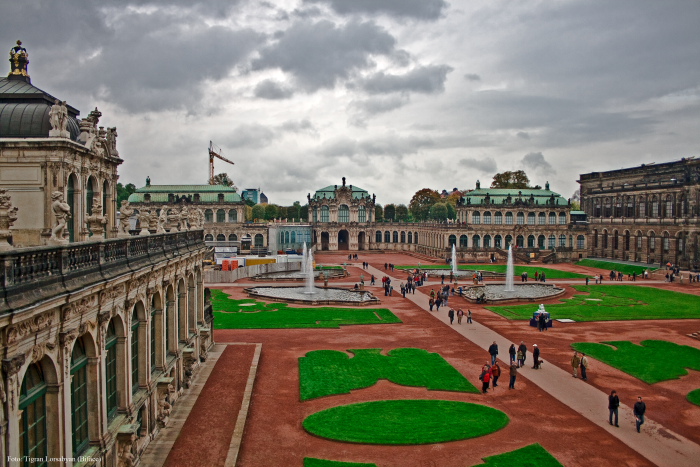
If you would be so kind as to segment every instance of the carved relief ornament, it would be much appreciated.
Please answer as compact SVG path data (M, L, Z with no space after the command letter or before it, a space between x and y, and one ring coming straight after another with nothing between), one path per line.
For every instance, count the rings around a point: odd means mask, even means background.
M5 373L9 377L17 374L22 367L26 361L25 354L22 353L10 358L2 359L2 368Z
M96 305L97 301L95 294L89 296L72 303L62 306L62 312L63 320L68 320L72 316L77 315L81 315L88 311Z
M53 312L49 311L19 323L11 325L7 328L6 342L9 346L28 335L38 332L43 329L51 326L53 319Z

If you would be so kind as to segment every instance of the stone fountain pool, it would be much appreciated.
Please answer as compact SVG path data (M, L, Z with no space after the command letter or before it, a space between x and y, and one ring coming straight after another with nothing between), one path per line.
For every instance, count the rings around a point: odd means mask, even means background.
M300 303L314 305L328 305L363 306L376 305L380 303L379 299L370 292L365 290L352 290L340 288L326 287L313 287L310 294L308 288L304 286L292 287L284 287L262 286L243 289L250 297L263 298L269 300L293 303Z
M536 283L532 284L525 283L521 284L515 284L512 291L507 291L506 286L502 284L467 286L462 288L462 296L471 302L476 302L481 296L489 303L505 303L517 301L537 301L558 296L563 294L566 290L553 284Z

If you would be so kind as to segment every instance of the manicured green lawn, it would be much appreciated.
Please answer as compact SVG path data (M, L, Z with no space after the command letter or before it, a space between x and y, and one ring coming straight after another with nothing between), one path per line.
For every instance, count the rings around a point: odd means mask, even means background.
M700 319L699 300L697 296L649 287L629 285L576 285L575 290L582 292L591 292L587 295L578 294L569 299L562 300L563 303L546 305L546 309L554 319L568 318L577 321L595 321L657 319ZM536 304L520 305L489 306L488 309L507 318L517 320L529 320L536 309Z
M635 273L639 276L648 268L652 272L658 268L652 267L638 266L612 262L589 259L582 259L576 263L576 265L596 268L605 270L609 272L613 270L621 272L626 275Z
M700 406L700 389L695 389L697 390L692 391L687 395L687 399L691 402L695 404Z
M479 467L482 465L488 467L563 467L562 464L539 444L533 444L523 448L513 451L489 457L484 458L485 463L475 467Z
M361 403L335 407L312 414L303 421L303 427L310 433L321 437L344 442L389 445L409 445L439 443L474 438L492 433L505 427L510 422L506 414L494 408L466 402L437 400L387 400Z
M220 290L212 289L211 294L215 320L215 329L265 329L288 328L337 328L341 325L402 323L389 309L368 309L324 307L310 308L292 308L284 303L267 303L250 299L234 300Z
M614 341L599 343L572 343L573 348L650 384L679 378L688 374L686 367L700 372L700 349L659 340L644 340L639 346L628 341Z
M474 386L439 354L416 348L401 348L389 351L386 356L381 354L381 349L350 349L352 357L344 352L329 350L320 350L308 352L305 357L299 358L300 382L300 400L305 400L332 395L348 393L352 390L370 387L383 378L401 386L425 387L430 390L441 390L480 393Z
M533 444L514 451L484 458L485 463L476 465L471 467L563 467L561 463L548 452L540 444ZM377 464L365 463L357 463L341 462L311 458L304 458L304 467L377 467Z
M539 268L531 266L525 266L515 265L514 272L515 276L520 276L523 272L527 272L530 280L534 280L535 272L544 273L547 279L585 278L587 275L559 270L551 268ZM457 269L471 271L475 270L486 271L506 274L507 265L503 264L480 264L471 266L467 265L460 265ZM451 265L422 265L421 268L426 269L444 269L447 277L451 269ZM395 266L395 269L410 270L418 268L417 264L412 266Z

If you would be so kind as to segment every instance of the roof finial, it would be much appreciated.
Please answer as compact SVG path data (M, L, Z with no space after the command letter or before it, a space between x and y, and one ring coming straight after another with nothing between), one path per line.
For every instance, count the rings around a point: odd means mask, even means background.
M342 185L345 186L346 184L346 177L342 177Z
M28 58L28 54L25 48L23 48L21 40L17 40L17 45L10 50L10 57L11 69L7 79L22 80L30 83L30 77L28 73L27 68L29 62Z

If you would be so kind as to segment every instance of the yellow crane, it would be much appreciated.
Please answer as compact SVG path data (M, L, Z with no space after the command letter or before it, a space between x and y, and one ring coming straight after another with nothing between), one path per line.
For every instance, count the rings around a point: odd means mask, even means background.
M223 161L234 165L234 162L226 158L221 155L221 148L214 145L212 141L210 141L209 152L210 177L210 181L215 177L214 168L214 159L215 157Z

